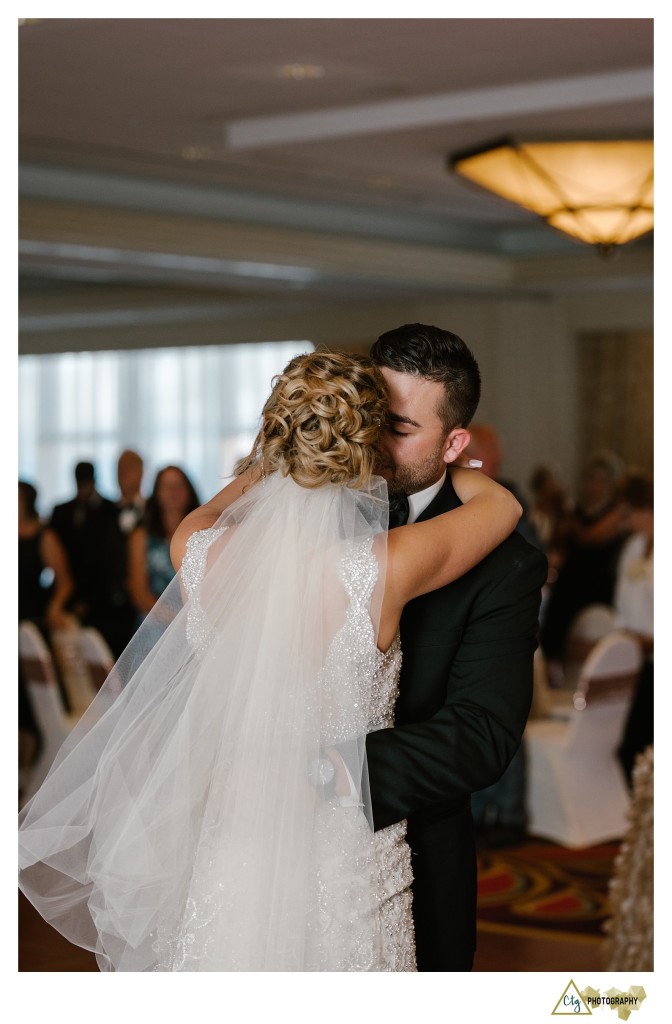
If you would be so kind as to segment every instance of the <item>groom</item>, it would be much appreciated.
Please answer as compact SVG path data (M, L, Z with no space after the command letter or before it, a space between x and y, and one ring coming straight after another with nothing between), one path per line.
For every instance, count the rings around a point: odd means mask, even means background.
M470 803L471 794L494 783L504 772L520 743L531 703L534 653L541 588L548 574L545 556L513 532L500 546L463 577L406 605L401 621L402 667L394 727L369 734L366 747L375 829L380 829L407 817L414 876L413 903L418 971L471 971L476 941L476 858ZM381 369L390 393L390 417L383 444L381 472L388 480L393 512L394 496L408 496L409 516L391 525L428 519L460 505L447 468L469 443L468 426L480 398L480 372L472 353L458 336L430 325L412 324L384 333L372 347L371 358Z

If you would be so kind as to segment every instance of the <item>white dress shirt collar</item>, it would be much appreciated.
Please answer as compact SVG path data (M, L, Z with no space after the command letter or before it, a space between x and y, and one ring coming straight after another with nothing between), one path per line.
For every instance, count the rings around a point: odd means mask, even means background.
M408 524L414 523L420 515L428 506L441 489L446 478L446 470L439 480L422 491L408 495L409 507L409 511Z

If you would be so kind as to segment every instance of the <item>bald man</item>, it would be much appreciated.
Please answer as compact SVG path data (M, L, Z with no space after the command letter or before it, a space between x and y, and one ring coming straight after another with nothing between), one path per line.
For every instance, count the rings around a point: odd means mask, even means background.
M127 449L121 453L118 460L117 473L120 495L117 504L119 511L119 527L124 534L129 535L140 521L144 513L145 501L141 493L141 488L144 466L141 456L133 450Z

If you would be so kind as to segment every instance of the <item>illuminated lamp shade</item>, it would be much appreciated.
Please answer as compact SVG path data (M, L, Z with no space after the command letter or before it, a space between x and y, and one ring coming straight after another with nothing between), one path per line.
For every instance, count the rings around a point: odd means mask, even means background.
M604 253L653 230L653 142L649 140L522 142L507 139L476 151L457 153L449 158L449 166L455 172L480 186L541 216L550 226L575 239L596 246Z

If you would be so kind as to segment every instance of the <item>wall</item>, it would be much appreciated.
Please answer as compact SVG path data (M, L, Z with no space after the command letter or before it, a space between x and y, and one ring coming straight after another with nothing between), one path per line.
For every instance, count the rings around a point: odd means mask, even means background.
M380 330L406 322L427 322L454 330L471 346L482 370L483 390L477 418L492 423L500 432L505 455L501 474L517 482L525 493L531 471L541 462L552 462L571 491L575 490L582 457L591 450L590 440L581 437L579 344L582 333L599 329L630 331L653 330L653 311L650 293L618 293L575 297L448 300L444 302L378 310Z
M643 290L531 297L471 296L422 301L413 300L378 303L330 304L328 300L264 316L260 310L218 320L184 324L145 325L141 328L111 327L94 332L96 336L77 331L76 345L67 345L67 339L43 336L45 349L92 348L120 348L178 344L227 344L246 341L308 339L319 345L366 351L381 332L407 322L433 323L457 332L472 348L482 369L483 393L478 418L492 423L501 433L505 456L502 472L525 489L532 469L540 462L552 461L571 490L575 487L579 462L589 445L580 437L578 344L582 332L600 330L652 330L653 317L651 292Z

